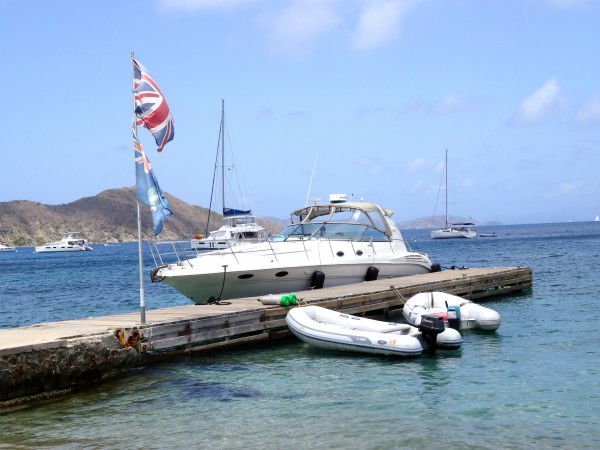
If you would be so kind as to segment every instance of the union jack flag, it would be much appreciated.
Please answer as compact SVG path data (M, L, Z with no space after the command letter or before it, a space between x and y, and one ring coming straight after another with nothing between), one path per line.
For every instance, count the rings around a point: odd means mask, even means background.
M163 95L158 86L143 66L133 58L134 80L134 88L135 114L138 119L137 124L145 126L152 134L158 146L157 151L161 152L165 145L174 138L174 123L169 108Z
M163 220L172 215L167 199L162 192L160 188L157 180L153 172L149 161L140 142L138 140L134 130L133 135L134 151L136 166L136 195L138 200L150 207L154 228L155 237L163 230Z

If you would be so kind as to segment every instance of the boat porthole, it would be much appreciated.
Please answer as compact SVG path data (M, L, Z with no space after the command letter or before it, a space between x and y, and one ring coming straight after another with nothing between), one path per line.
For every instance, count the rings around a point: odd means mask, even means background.
M385 345L387 342L388 341L382 340L378 340L378 343L382 345Z
M357 250L356 253L357 256L361 256L363 253L363 251L361 250Z
M242 274L244 275L240 275L236 278L241 279L248 279L253 277L255 275L251 274Z
M340 251L339 251L335 254L339 257L340 257L344 256L344 252Z
M344 318L348 318L349 316L346 314L340 314L340 317Z
M274 275L277 277L284 277L288 275L288 272L286 271L282 271L277 273Z

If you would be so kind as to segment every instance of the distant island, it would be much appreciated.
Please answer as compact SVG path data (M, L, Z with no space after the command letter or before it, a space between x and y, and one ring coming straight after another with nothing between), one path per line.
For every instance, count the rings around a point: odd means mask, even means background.
M56 240L66 231L78 231L91 243L107 243L137 241L137 220L135 186L106 190L92 197L86 197L67 204L57 205L48 205L31 201L19 200L7 202L0 202L0 215L4 229L13 246L33 246ZM165 220L163 231L158 238L162 240L173 240L190 239L194 234L206 232L209 209L191 205L165 192L171 209L177 213ZM142 239L147 240L154 239L151 215L146 205L141 205ZM261 224L271 233L280 231L282 226L277 219L266 219L260 219ZM222 215L211 213L211 229L219 228L222 223Z
M33 246L56 240L66 231L78 231L91 243L108 243L137 241L137 221L135 187L126 187L106 190L92 197L86 197L67 204L57 205L48 205L31 201L19 200L0 203L0 218L11 244L17 246ZM198 233L205 234L209 210L203 207L191 205L169 194L165 193L175 214L164 221L164 228L158 239L163 240L186 240ZM444 225L444 216L437 216L410 220L396 223L400 229L438 228ZM142 239L147 240L155 239L150 214L146 205L142 205ZM288 220L266 217L256 219L271 235L279 232ZM222 215L212 212L210 230L220 228L222 221ZM451 222L461 222L471 220L453 216L449 218Z

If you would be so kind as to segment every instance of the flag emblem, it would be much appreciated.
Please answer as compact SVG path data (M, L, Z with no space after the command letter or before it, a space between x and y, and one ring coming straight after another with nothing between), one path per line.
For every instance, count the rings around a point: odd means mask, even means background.
M142 146L134 131L133 135L134 151L136 167L136 196L139 201L150 207L154 228L154 233L156 237L163 230L163 220L172 215L167 199L162 192L160 188L156 177L153 172L149 161Z
M174 138L174 122L167 103L161 91L156 83L145 68L137 61L133 58L134 78L134 87L133 91L135 104L135 114L138 120L136 124L145 126L152 134L158 147L156 151L161 152L165 145Z

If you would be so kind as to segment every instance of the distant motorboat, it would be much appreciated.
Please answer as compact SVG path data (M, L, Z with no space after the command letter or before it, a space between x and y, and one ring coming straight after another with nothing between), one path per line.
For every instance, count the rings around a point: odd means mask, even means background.
M211 231L208 237L204 237L200 235L195 236L191 241L191 248L200 251L226 249L232 246L242 244L263 242L267 240L268 234L264 228L256 222L256 217L248 213L246 214L228 216L224 214L224 224L217 230Z
M2 243L0 243L0 252L11 252L16 251L16 248L14 246L6 245Z
M80 233L76 232L65 232L60 240L35 247L35 252L38 253L65 252L89 251L93 250L88 244L86 240L81 237Z
M492 233L480 233L479 236L482 237L497 237L497 234L494 232L490 232Z
M500 313L458 296L442 292L424 292L415 295L409 299L403 307L402 313L407 322L415 326L419 325L423 315L434 315L442 317L446 325L459 330L470 329L478 329L492 331L498 329L501 323Z
M3 223L0 218L0 227L1 225L0 232L0 252L11 252L16 251L16 248L10 244L9 239L9 237L7 231L4 227Z
M293 334L303 341L318 348L374 354L405 356L414 356L419 355L425 350L435 351L437 349L458 349L462 343L462 337L457 330L444 327L443 323L432 316L433 321L429 324L424 323L419 328L406 324L385 322L362 317L355 316L314 305L292 308L286 316L286 323Z

